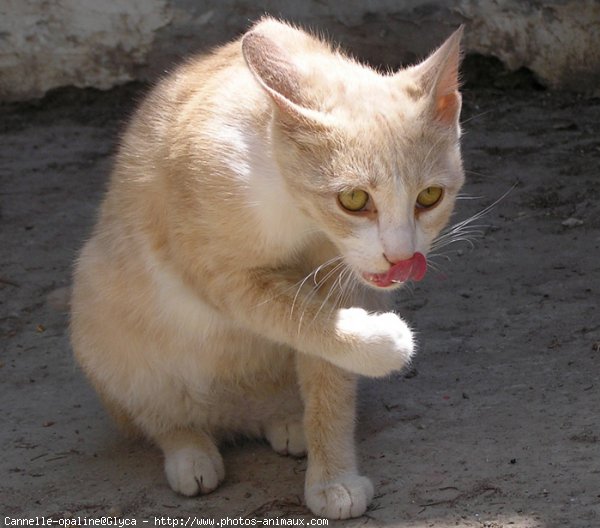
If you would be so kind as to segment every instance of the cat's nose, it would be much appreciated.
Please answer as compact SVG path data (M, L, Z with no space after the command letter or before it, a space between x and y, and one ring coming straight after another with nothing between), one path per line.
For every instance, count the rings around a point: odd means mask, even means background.
M415 231L408 223L405 225L399 225L398 222L391 222L390 220L389 225L380 228L381 248L382 255L392 266L398 262L411 259L416 248Z

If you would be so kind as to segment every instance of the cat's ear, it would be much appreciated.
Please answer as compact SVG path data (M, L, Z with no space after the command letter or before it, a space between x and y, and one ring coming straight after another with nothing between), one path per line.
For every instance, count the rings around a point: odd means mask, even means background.
M304 124L312 127L325 125L326 118L322 113L308 107L302 93L302 77L300 72L288 52L270 38L257 31L249 31L242 39L242 53L249 68L259 83L275 103L281 112L283 117L293 121L297 124Z
M437 121L447 125L454 125L458 123L461 106L461 96L459 90L459 69L461 58L461 50L460 43L463 32L463 26L460 26L443 44L424 61L410 69L411 73L416 77L417 82L426 93L430 101L430 110Z

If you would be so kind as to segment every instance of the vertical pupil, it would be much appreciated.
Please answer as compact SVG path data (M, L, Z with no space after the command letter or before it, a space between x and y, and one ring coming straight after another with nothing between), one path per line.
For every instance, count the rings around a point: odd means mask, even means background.
M357 211L362 210L365 206L368 200L368 194L364 191L359 189L350 190L341 192L339 198L342 205L348 210L353 211Z

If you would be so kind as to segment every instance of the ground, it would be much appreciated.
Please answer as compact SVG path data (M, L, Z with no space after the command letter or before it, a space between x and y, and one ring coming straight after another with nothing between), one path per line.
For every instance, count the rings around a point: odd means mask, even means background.
M467 218L513 190L476 223L482 233L478 241L458 243L422 283L398 295L398 310L418 330L419 352L410 370L383 380L362 382L357 437L361 468L376 483L376 496L365 517L336 524L347 526L387 527L590 528L600 526L600 309L600 100L508 86L465 89L464 150L468 180L454 220ZM224 448L227 477L221 488L207 497L181 498L170 491L163 475L161 456L153 447L125 440L111 423L70 355L67 314L61 309L56 290L69 285L73 260L91 228L104 189L119 131L142 87L131 85L107 92L60 90L35 103L0 106L1 250L0 273L0 399L1 403L0 520L34 515L60 517L114 515L153 522L154 517L262 517L313 518L301 504L305 461L278 456L261 442L246 442Z

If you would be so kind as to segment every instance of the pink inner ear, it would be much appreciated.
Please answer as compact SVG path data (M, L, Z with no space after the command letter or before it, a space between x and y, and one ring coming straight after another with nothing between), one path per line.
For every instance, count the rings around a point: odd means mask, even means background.
M436 118L445 124L450 125L454 123L457 119L460 105L460 97L457 91L444 95L438 96L436 102Z

